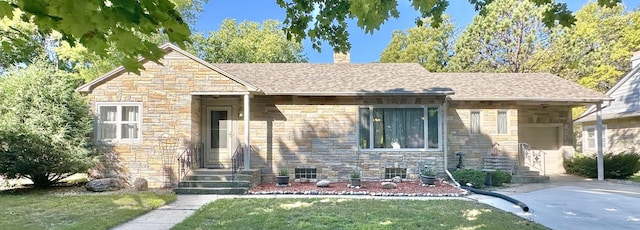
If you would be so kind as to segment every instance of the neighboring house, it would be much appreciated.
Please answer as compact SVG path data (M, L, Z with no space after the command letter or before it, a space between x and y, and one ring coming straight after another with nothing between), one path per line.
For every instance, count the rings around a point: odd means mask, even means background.
M606 153L637 152L640 148L640 52L636 52L631 59L632 63L631 71L626 75L616 84L605 93L615 100L611 102L606 102L602 105L601 114L602 118L603 150ZM582 138L582 152L589 153L594 153L597 151L596 106L590 106L575 122L583 125Z
M108 147L116 156L114 165L122 165L120 173L130 180L141 177L147 179L152 187L175 185L178 175L177 156L195 146L201 146L201 160L193 167L212 168L229 168L235 152L244 149L244 168L259 169L265 180L271 180L279 167L287 167L292 174L335 180L346 180L352 170L362 170L364 179L377 179L394 176L415 177L420 167L427 165L442 173L445 168L455 168L458 162L455 153L464 153L463 164L468 168L482 168L484 158L495 152L513 162L523 161L519 155L519 143L526 143L537 149L548 151L548 158L561 160L564 152L573 153L573 143L571 107L606 102L608 97L551 74L437 73L430 73L417 64L401 64L383 63L359 64L340 63L332 64L214 64L208 63L172 45L162 46L166 53L160 64L143 60L144 69L139 76L118 68L78 88L79 92L86 94L97 119L95 133L98 143Z

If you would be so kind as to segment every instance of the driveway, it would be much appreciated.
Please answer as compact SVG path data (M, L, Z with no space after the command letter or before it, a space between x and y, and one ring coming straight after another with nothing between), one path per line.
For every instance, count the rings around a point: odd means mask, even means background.
M551 177L551 182L543 184L533 184L497 190L496 192L510 196L528 205L530 212L524 212L519 207L501 199L489 196L473 195L472 198L495 207L515 214L553 229L640 229L640 185L632 183L625 183L614 181L595 181L582 178L563 175L556 175Z

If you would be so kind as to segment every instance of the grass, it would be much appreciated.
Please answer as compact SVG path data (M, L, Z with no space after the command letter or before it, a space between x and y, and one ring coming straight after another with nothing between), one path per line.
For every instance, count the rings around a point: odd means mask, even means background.
M220 199L201 208L195 214L173 228L178 230L183 229L546 229L545 227L507 212L502 211L481 203L463 200L382 200L360 199L259 199Z
M164 192L101 193L87 194L53 194L46 191L13 192L5 191L0 194L0 229L18 229L22 230L33 229L108 229L161 206L167 203L173 202L176 198L175 194Z
M640 183L640 172L638 173L637 173L631 176L629 179L630 180L634 182Z

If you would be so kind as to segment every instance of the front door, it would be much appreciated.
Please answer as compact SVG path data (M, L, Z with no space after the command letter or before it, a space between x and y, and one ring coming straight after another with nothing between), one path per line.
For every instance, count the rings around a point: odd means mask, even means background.
M205 130L205 168L224 168L228 165L230 165L230 155L229 148L232 130L231 120L229 120L231 113L231 107L207 107L205 117L206 121Z

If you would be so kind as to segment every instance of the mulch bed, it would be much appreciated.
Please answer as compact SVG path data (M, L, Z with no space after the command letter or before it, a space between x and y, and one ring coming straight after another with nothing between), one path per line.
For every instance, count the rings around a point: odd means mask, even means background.
M273 194L313 195L358 195L381 196L394 196L447 197L453 197L466 196L468 192L453 186L445 182L437 181L435 185L429 186L422 186L419 181L405 181L397 184L397 189L383 189L381 185L382 181L361 181L361 188L350 188L348 182L332 182L329 187L317 187L315 183L305 183L293 182L287 187L281 187L274 183L263 183L249 190L248 194L260 195Z

